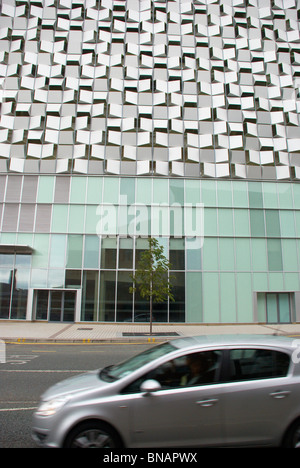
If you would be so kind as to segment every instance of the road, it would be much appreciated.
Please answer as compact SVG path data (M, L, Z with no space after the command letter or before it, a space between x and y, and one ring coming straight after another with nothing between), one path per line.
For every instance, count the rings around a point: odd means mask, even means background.
M67 344L63 345L57 344L6 344L6 363L0 363L0 448L32 448L36 447L31 437L31 422L32 414L38 403L40 395L52 384L81 372L95 369L119 362L153 345L150 344L134 344L130 343L118 344Z

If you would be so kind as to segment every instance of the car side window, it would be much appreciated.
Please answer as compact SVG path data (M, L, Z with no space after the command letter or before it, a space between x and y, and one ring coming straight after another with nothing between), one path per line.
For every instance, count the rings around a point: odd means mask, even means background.
M265 349L234 349L229 351L229 381L238 381L259 379L263 379L286 376L288 372L290 361L289 355L283 352Z
M216 382L218 378L221 359L221 351L215 350L217 351L206 351L195 353L190 353L167 362L159 366L135 381L125 388L121 393L136 393L140 392L140 386L145 380L152 379L158 381L163 389L168 389L181 388L202 385L212 384Z

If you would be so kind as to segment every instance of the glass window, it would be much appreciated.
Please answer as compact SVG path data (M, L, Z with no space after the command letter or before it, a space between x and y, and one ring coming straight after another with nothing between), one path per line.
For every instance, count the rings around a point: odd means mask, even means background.
M99 249L100 241L98 237L99 236L95 236L91 235L92 236L86 236L85 238L84 251L84 268L99 268Z
M101 268L106 269L115 269L116 267L117 249L117 239L115 238L103 238L102 240L101 251Z
M55 235L55 234L51 236L50 258L49 261L49 266L53 268L61 267L62 269L65 265L65 254L66 240L66 236L64 235Z
M148 205L151 203L152 199L152 180L150 179L138 178L136 182L137 186L136 203L140 203Z
M119 247L119 268L122 269L132 269L133 267L133 239L127 238L129 239L120 238Z
M100 308L99 321L103 321L107 322L111 321L115 321L115 295L116 277L116 273L113 271L101 271L100 276Z
M172 239L171 237L170 241L169 254L169 260L171 265L171 269L174 270L185 270L185 250L184 239Z
M73 176L71 179L71 188L70 199L70 203L85 203L86 191L86 178L82 177L77 177Z
M261 183L257 182L252 182L248 184L249 190L249 204L250 208L263 208L263 203L262 188Z
M103 179L99 177L90 177L89 179L88 177L87 196L87 204L94 204L98 205L102 200L102 191Z
M37 202L40 203L52 203L53 199L54 180L54 176L40 176L39 181L37 198Z
M216 383L219 378L219 372L222 352L217 350L215 351L206 351L187 354L168 361L155 368L128 386L122 393L135 393L140 391L140 387L143 381L150 379L155 380L159 382L163 390L169 389L209 385Z
M250 218L251 236L256 237L264 237L265 235L265 225L264 214L263 210L257 210L251 209L250 212Z
M122 204L126 204L130 205L135 203L135 179L133 178L121 178L120 187L120 203Z
M268 261L268 265L269 271L282 271L283 267L282 262L282 255L281 240L279 239L267 239Z
M11 311L11 319L26 319L27 300L29 283L30 274L30 270L25 268L14 269L14 275L12 296Z
M116 307L117 313L116 320L121 322L126 321L132 321L133 295L129 292L129 288L132 287L133 283L130 272L125 272L119 271L117 281L117 309Z
M177 272L171 275L175 277L171 280L172 288L172 293L174 298L174 302L170 300L169 307L169 322L185 322L185 274Z
M159 179L154 179L153 182L153 202L156 203L168 203L169 199L168 194L168 182L167 180Z
M81 268L82 266L82 256L83 240L83 236L77 235L69 235L68 238L67 260L67 267L70 268Z
M169 200L170 205L174 204L178 204L183 205L184 203L184 180L170 179L169 183L170 185L170 202Z
M89 271L83 271L83 276L82 283L83 281L82 287L83 285L82 292L83 290L82 301L81 320L88 321L97 321L98 299L98 284L99 272L91 270Z
M12 280L13 276L13 270L11 269L1 268L0 271L0 318L3 319L8 319L9 317L10 309L11 287ZM3 257L5 256L0 256Z
M65 233L67 232L68 212L68 205L59 204L55 204L54 206L53 204L52 215L52 225L51 232L56 233Z
M70 205L69 216L69 222L68 231L72 233L82 233L84 229L85 207L86 206L80 205Z
M106 177L108 178L104 178L104 184L103 199L103 203L117 204L119 201L119 180L118 178L114 178Z
M262 379L286 376L288 372L290 361L289 355L281 352L265 349L235 349L230 351L230 374L229 379L233 381Z
M280 237L280 225L279 214L278 210L267 210L265 211L266 221L266 233L268 237Z

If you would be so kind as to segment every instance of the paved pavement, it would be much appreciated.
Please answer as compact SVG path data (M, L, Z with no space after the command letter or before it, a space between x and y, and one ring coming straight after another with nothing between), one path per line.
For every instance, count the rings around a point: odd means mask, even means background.
M216 324L154 324L151 338L149 335L149 324L111 323L59 323L37 322L13 321L0 321L0 339L6 342L48 342L67 343L71 342L88 343L111 342L115 343L136 342L152 342L165 341L171 338L187 336L221 334L272 334L294 336L300 336L300 324L226 324L222 325Z

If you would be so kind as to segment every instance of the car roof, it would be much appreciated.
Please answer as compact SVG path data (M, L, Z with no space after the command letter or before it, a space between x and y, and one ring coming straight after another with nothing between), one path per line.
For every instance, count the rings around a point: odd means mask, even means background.
M295 348L295 338L275 335L235 334L226 334L222 335L203 335L179 338L172 340L171 343L177 348L183 349L184 348L193 348L219 346L223 347L236 346L272 346L286 349Z

